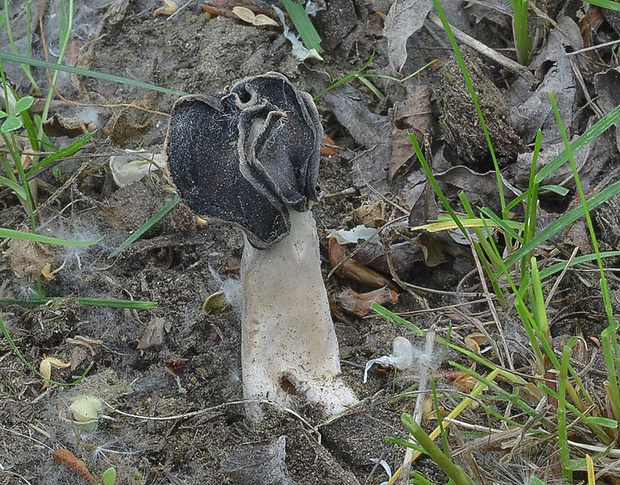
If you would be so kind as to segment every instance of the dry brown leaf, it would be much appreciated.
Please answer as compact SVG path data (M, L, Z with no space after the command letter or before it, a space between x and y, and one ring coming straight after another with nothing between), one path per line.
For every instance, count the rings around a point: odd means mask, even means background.
M460 376L454 380L454 386L460 391L466 394L468 394L477 386L478 382L474 377L464 373Z
M54 357L45 357L45 360L49 361L53 367L60 368L65 368L70 367L71 363L66 363Z
M340 304L343 309L356 315L362 317L369 314L371 305L375 302L382 305L389 303L393 304L397 303L398 296L397 292L387 287L384 287L373 291L360 294L350 289L343 292L339 295Z
M396 113L393 130L392 143L392 152L390 161L388 174L389 180L392 180L398 172L415 154L408 135L412 131L420 142L426 134L432 134L432 120L431 103L432 89L428 86L422 86L403 106L395 107Z
M465 344L472 350L479 354L481 346L488 343L488 339L485 334L479 332L475 332L466 336L464 339Z
M47 379L51 379L51 364L48 360L44 359L45 360L42 360L39 366L39 370L42 375L46 378L42 387L41 390L45 390L48 386L49 383Z
M31 276L38 276L47 264L52 264L54 260L54 256L41 244L37 242L17 239L11 239L9 248L6 252L6 254L10 267L18 278L25 278Z
M320 154L324 156L331 156L335 155L339 152L339 148L331 138L324 133L322 144L320 150Z
M149 324L140 338L136 349L143 350L152 347L158 347L162 345L164 341L165 319L156 316Z
M54 276L52 272L52 267L51 263L47 263L41 270L41 274L46 280L50 280L54 278Z
M593 7L578 23L579 28L582 36L584 47L588 47L594 44L598 31L605 21L602 9L598 7Z
M379 228L385 225L388 219L387 214L387 202L380 200L371 204L365 204L361 206L353 211L356 216L364 226L372 228Z
M267 25L274 26L280 26L277 22L263 14L256 15L253 11L245 7L237 6L232 8L232 12L240 19L246 22L256 26L263 26Z
M433 399L430 395L426 395L423 402L422 419L425 421L433 420L437 418L433 403Z
M97 484L98 482L89 471L85 463L77 458L72 452L66 449L57 449L52 452L55 461L78 475L88 483Z
M53 357L47 357L44 353L44 358L41 362L39 366L39 370L42 375L47 379L51 379L51 373L52 367L61 368L66 368L71 366L71 362L65 363L58 359ZM45 390L50 383L46 379L41 389L41 390Z
M353 258L349 258L343 263L339 267L336 271L337 275L372 287L381 288L386 286L397 291L397 287L383 276L367 267L363 265ZM349 252L346 246L339 244L334 237L329 239L329 257L331 266L335 267L348 256Z
M380 17L382 21L385 22L387 18L387 15L381 12L377 11L376 11L373 13Z
M155 18L160 15L171 15L177 11L179 7L178 6L174 1L170 0L164 0L164 2L166 6L156 9L153 13L153 18Z

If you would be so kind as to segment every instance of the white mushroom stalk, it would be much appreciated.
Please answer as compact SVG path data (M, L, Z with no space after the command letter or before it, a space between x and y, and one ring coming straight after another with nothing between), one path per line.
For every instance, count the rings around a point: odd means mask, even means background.
M275 72L242 80L235 84L228 95L212 96L190 96L179 99L173 110L167 142L168 161L173 179L181 196L193 211L203 216L215 217L241 226L246 235L241 271L243 308L242 325L242 370L244 397L250 401L247 407L248 415L255 420L262 418L262 408L256 401L269 400L283 406L293 406L300 399L320 407L330 416L341 412L358 401L355 394L341 381L339 351L321 271L318 239L315 222L308 206L315 200L322 129L312 98L306 93L296 91L285 77Z
M242 374L245 399L269 399L287 407L291 405L291 392L304 397L308 402L321 405L328 416L339 413L357 401L355 394L339 379L340 369L339 350L319 262L319 247L315 221L311 212L291 212L291 229L289 235L267 249L261 250L246 244L242 260L241 273L244 301L242 324ZM260 406L252 405L248 408L254 417L260 417Z

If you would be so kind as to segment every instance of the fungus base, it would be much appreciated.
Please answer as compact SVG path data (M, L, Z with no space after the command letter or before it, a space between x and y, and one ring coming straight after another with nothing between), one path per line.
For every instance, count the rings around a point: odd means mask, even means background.
M340 379L340 363L338 346L320 266L319 246L315 222L311 211L301 213L291 210L291 233L269 249L259 250L246 243L242 260L241 277L244 295L244 306L242 322L242 373L245 398L251 400L271 400L283 406L292 406L297 395L311 403L320 405L326 414L335 415L357 402L356 396ZM263 415L259 404L250 403L247 408L249 416L257 421Z

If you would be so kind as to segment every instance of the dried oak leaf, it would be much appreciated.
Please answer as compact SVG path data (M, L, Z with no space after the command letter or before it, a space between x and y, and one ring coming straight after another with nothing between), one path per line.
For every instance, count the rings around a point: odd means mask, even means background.
M392 137L392 152L390 161L388 174L389 180L392 180L397 173L415 154L409 138L408 132L413 132L419 141L427 134L432 134L433 130L431 106L431 102L432 90L430 86L423 86L411 97L407 95L407 100L402 106L395 106L394 110L395 114Z
M384 287L373 291L364 293L358 293L350 289L343 291L339 296L340 304L342 308L349 312L361 317L369 315L372 303L377 303L383 305L387 303L396 304L398 297L398 293L392 289Z

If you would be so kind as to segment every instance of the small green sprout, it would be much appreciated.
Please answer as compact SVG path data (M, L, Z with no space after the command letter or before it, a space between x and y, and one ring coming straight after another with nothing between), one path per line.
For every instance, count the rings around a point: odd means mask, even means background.
M21 114L27 111L34 103L34 98L31 96L25 96L18 100L11 113L0 110L0 119L5 119L5 120L0 127L0 133L6 134L22 128L23 124Z
M107 469L102 473L102 482L100 482L100 485L114 485L116 482L116 471L114 467L111 467Z

